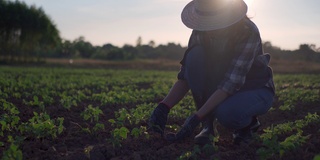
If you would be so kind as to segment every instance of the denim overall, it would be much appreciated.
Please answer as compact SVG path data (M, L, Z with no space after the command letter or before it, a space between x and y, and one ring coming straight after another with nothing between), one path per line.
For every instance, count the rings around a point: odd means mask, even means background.
M240 90L235 93L219 104L215 110L209 116L215 117L225 127L233 129L240 129L249 125L252 121L252 117L264 114L269 110L273 102L274 92L269 88L265 87L265 85L272 76L272 72L268 66L261 66L253 64L246 77L245 83ZM217 87L223 78L232 60L233 55L207 55L203 47L199 45L189 48L184 57L184 64L185 68L183 76L188 83L193 95L198 110L203 105L217 88Z

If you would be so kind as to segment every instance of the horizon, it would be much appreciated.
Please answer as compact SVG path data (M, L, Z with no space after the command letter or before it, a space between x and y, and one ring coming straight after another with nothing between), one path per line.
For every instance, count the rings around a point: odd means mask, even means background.
M152 0L148 1L138 0L135 1L125 0L114 1L110 0L97 0L93 2L84 0L73 1L66 1L58 0L54 1L46 0L21 0L28 5L34 5L37 7L41 7L56 25L63 39L72 41L82 36L94 46L99 46L110 43L110 44L121 47L126 44L131 45L135 45L138 37L142 37L142 44L146 44L150 41L154 41L156 45L162 44L173 43L179 44L186 47L192 30L184 26L180 18L181 11L190 0ZM320 46L320 20L320 11L317 9L320 5L320 1L314 0L303 1L299 0L291 0L290 3L278 0L262 0L258 1L250 0L245 0L248 6L248 15L254 23L258 26L263 42L269 41L273 46L281 48L283 50L297 50L301 44L314 44L318 49Z

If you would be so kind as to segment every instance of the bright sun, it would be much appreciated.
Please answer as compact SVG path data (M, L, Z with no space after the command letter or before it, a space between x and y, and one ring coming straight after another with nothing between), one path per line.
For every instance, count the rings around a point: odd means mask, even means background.
M253 0L244 0L247 5L250 6L252 4Z

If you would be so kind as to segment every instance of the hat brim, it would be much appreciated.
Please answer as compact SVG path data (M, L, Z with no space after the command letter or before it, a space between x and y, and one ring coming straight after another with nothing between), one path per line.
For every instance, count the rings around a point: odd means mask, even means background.
M233 2L225 9L218 14L212 15L199 15L196 11L195 7L194 6L194 1L192 1L186 5L181 14L181 17L182 21L188 28L201 31L207 31L220 29L225 28L234 24L244 18L247 12L247 7L246 3L242 0L239 2Z

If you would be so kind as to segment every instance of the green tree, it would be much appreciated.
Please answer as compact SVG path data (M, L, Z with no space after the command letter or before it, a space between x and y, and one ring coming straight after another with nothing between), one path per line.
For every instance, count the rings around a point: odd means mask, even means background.
M16 1L13 2L11 1L0 0L0 45L2 58L6 59L10 58L11 61L19 59L26 61L32 57L40 57L42 53L48 52L48 51L53 49L61 43L61 39L58 30L55 25L49 17L45 13L41 7L39 8L33 5L28 7L24 2Z
M73 43L74 43L74 48L78 53L80 57L85 58L91 58L92 55L95 51L95 49L90 42L85 41L85 38L82 36L78 37L80 38L75 39Z
M140 35L136 41L136 46L138 47L142 45L142 37Z
M129 60L131 59L135 59L137 56L138 52L137 48L134 47L130 45L124 45L122 48L126 54L126 58Z

